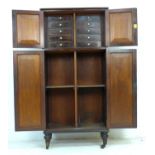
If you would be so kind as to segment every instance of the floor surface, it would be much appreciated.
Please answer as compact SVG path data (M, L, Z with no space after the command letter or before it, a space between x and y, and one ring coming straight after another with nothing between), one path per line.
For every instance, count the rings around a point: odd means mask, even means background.
M105 149L101 149L100 146L102 142L101 140L97 139L87 139L81 140L83 139L57 140L53 140L50 145L50 148L46 151L44 141L38 141L14 143L9 143L8 154L13 155L40 155L44 154L47 155L74 155L124 155L155 155L155 152L153 147L149 144L142 139L140 138L138 139L127 139L123 140L115 139L108 139L108 143Z

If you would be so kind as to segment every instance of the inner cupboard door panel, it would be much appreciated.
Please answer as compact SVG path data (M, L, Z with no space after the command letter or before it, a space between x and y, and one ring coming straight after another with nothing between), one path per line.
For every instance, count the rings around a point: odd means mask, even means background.
M42 52L38 52L14 51L14 70L15 90L15 112L16 126L16 130L42 130L45 126L44 122L45 124L44 101L44 87L43 76L44 78L43 71L43 56Z
M131 9L123 9L109 10L109 26L108 24L109 32L109 44L110 46L129 45L137 45L137 9L133 8Z
M109 50L107 54L107 88L108 114L108 127L112 128L123 127L121 128L130 127L136 127L136 119L137 121L136 114L136 108L137 104L136 97L136 51L134 50L128 50L125 49L121 50Z
M39 11L29 11L13 10L12 14L13 16L13 44L14 48L17 47L41 47L43 46L42 42L43 44L42 35L43 37L42 20L42 13Z

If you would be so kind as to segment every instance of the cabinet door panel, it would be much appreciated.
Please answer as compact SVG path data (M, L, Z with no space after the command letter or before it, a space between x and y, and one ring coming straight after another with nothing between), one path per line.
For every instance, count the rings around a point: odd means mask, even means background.
M39 52L14 52L14 67L15 75L14 73L15 87L15 106L16 126L16 130L38 130L43 128L44 126L44 96L43 89L44 85L43 78L43 65L42 67L43 61L43 55Z
M136 127L136 76L136 51L132 50L124 50L120 51L108 51L107 58L107 73L108 96L108 125L110 128L121 127Z
M113 46L118 45L136 45L137 43L137 10L135 9L122 9L118 10L110 10L109 13L109 45Z
M14 47L39 47L43 46L42 43L43 42L42 39L42 16L40 12L38 11L21 11L13 10L13 40Z

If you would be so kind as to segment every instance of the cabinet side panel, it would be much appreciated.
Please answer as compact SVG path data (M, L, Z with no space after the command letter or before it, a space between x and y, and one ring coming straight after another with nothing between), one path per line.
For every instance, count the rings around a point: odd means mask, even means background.
M108 70L108 76L109 80L108 84L109 90L108 94L109 114L109 126L112 127L133 127L135 126L134 121L135 123L134 112L134 108L135 108L134 104L136 104L134 100L133 88L134 78L133 80L134 74L133 63L133 52L114 52L109 54L108 59L108 65L109 63Z
M43 96L41 91L42 89L42 81L41 74L42 76L41 63L41 58L40 54L16 54L14 53L16 58L15 59L15 65L16 73L15 77L17 78L15 80L16 84L16 104L15 102L16 108L16 130L24 130L37 129L41 129L43 124L42 119L42 96Z

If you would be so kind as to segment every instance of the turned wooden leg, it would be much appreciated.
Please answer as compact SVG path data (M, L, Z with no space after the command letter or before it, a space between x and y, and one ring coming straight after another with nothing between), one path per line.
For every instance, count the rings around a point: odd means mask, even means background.
M50 148L49 147L52 136L52 133L50 132L44 131L44 137L46 145L46 149Z
M103 131L105 132L101 132L101 136L103 143L101 146L101 148L105 148L105 147L107 143L108 133L108 131Z

